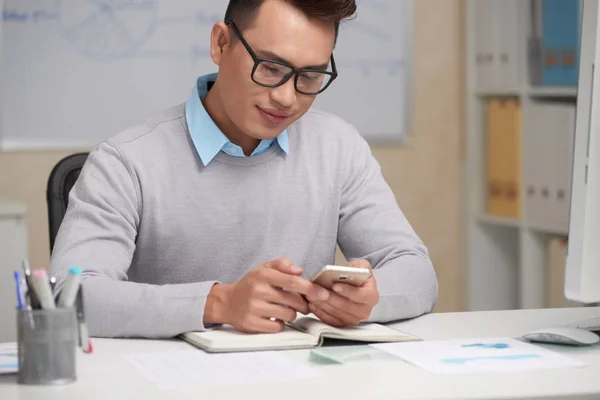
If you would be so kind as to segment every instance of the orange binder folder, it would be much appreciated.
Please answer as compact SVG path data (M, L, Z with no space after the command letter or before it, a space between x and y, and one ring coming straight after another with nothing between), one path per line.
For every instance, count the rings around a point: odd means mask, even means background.
M520 219L521 213L521 108L518 99L489 99L487 107L487 177L488 182L487 193L487 212L493 215Z

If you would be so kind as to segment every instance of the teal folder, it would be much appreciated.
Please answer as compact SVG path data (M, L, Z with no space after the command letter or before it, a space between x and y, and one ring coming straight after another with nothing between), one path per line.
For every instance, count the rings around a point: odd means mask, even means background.
M581 22L581 0L542 0L542 59L541 84L545 86L577 86L578 81L580 32Z

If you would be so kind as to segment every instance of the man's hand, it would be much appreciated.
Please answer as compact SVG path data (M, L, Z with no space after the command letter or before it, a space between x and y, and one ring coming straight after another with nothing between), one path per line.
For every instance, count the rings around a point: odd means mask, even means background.
M360 287L358 287L343 283L337 283L333 286L333 290L327 300L320 300L314 301L309 299L309 310L319 318L323 322L333 326L339 327L355 325L369 317L372 309L379 301L379 294L374 276L370 276ZM369 262L365 260L356 260L349 263L352 267L372 269Z
M309 300L320 301L326 300L329 295L329 291L301 277L302 269L296 266L288 259L283 258L268 262L255 268L249 272L240 280L233 284L221 284L215 285L209 294L205 307L204 324L228 324L240 331L255 333L271 333L280 332L284 327L284 322L290 322L296 319L296 312L308 313L308 305L302 294Z

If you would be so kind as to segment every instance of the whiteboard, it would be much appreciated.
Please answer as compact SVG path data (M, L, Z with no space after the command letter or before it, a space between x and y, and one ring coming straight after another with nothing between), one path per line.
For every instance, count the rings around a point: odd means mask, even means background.
M209 56L209 39L212 25L223 18L228 0L4 0L2 28L0 149L46 149L87 148L171 106L185 102L198 76L218 71ZM412 39L412 0L359 0L357 17L342 24L334 54L339 74L338 79L316 99L314 106L336 114L356 126L365 139L372 141L404 141L410 128L410 70Z

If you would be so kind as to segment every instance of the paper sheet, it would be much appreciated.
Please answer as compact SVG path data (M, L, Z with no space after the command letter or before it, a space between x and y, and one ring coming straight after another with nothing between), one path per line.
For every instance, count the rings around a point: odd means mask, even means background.
M279 353L271 351L211 354L200 350L195 349L173 352L165 352L134 354L123 356L147 379L153 382L159 387L165 389L187 388L211 385L253 383L274 383L295 381L314 378L319 376L313 369Z
M455 374L489 372L517 372L563 368L574 368L587 366L583 362L570 358L535 345L510 338L486 338L482 339L435 341L430 341L403 343L374 344L371 346L387 352L428 371L439 374Z
M13 374L18 372L18 364L17 343L0 343L0 375L9 374Z

